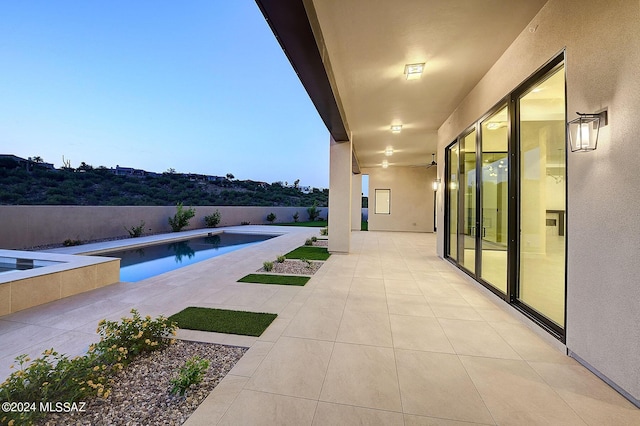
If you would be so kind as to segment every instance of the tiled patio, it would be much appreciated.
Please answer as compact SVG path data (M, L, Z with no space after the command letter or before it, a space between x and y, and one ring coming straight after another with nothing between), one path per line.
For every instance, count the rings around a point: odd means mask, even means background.
M209 334L208 340L252 347L185 424L189 425L353 425L460 425L464 424L565 425L640 425L640 411L583 367L567 357L551 339L531 330L526 321L435 254L435 234L356 232L352 238L352 254L332 256L305 287L296 288L235 283L238 278L257 269L263 261L300 244L313 230L295 229L287 235L256 246L136 284L120 284L30 310L0 318L0 377L6 376L8 363L17 353L28 352L34 355L51 346L79 354L93 338L95 325L101 317L120 318L134 306L146 314L170 314L190 305L276 312L280 315L260 338ZM198 338L197 333L182 333L183 337Z

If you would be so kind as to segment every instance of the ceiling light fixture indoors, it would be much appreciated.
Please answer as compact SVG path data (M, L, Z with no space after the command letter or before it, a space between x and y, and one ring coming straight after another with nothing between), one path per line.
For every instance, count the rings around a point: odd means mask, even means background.
M388 168L389 164L387 160L386 159L382 161L382 168Z
M424 68L425 63L415 63L411 64L406 64L404 69L404 73L406 77L407 80L415 80L421 78Z
M390 146L385 149L385 155L388 156L392 156L394 151L393 152L393 148Z
M392 133L400 133L402 129L402 125L400 124L390 125L390 129Z

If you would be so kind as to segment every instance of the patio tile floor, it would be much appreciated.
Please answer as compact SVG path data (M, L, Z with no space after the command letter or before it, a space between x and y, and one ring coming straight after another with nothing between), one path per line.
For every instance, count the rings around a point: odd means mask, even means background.
M0 318L0 380L8 374L8 365L15 355L54 346L58 351L79 354L96 338L94 317L120 318L134 306L143 313L170 315L189 305L275 312L280 315L260 338L212 334L203 338L201 334L181 331L180 338L249 346L249 351L189 419L185 425L332 425L336 424L399 425L540 424L615 425L640 424L640 411L590 372L562 352L564 347L435 254L436 237L432 234L375 232L353 232L351 254L332 256L306 286L297 288L263 285L235 284L236 279L259 268L264 261L295 247L318 230L289 228L286 235L247 249L131 285L121 284Z

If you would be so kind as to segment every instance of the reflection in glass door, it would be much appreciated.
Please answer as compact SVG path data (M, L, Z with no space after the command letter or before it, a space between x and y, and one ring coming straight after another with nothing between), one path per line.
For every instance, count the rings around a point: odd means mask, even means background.
M542 315L560 327L564 327L565 287L565 242L564 238L566 162L565 151L565 90L564 67L560 66L524 94L518 98L519 115L520 189L519 283L517 296L518 300Z
M508 211L508 121L507 110L506 106L482 122L481 129L481 164L482 169L481 190L481 265L480 274L481 278L502 292L507 294L507 251Z
M476 131L474 130L464 137L461 142L460 161L460 210L461 214L459 226L459 234L461 239L459 245L462 251L459 255L459 264L472 273L475 273L477 223L476 202L477 183L476 162Z
M458 250L457 252L458 212L458 172L459 174L458 148L459 144L455 143L447 150L448 180L448 186L447 186L449 206L448 211L448 231L449 235L448 242L448 253L449 257L457 261Z

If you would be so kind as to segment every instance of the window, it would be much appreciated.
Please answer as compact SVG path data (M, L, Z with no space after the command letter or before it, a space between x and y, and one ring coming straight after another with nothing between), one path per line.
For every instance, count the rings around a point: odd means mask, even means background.
M390 214L390 189L375 189L375 214Z

